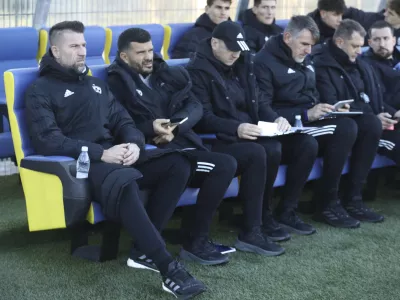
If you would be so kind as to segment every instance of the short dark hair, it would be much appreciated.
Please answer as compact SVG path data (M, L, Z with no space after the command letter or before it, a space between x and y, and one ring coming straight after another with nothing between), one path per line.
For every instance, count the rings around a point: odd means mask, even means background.
M372 35L372 30L374 29L378 29L389 28L393 36L394 36L394 30L393 26L392 26L387 22L383 20L379 20L381 21L377 21L374 23L372 25L369 29L368 32L369 37L373 36Z
M216 0L207 0L207 6L210 7L214 4L215 1L218 1ZM232 0L221 0L224 2L229 2L229 4L232 4Z
M339 38L339 37L345 40L349 40L353 34L355 32L359 33L361 37L365 38L366 34L366 33L365 29L361 26L361 24L351 19L347 19L342 21L341 21L340 25L339 25L334 34L333 39Z
M347 8L344 0L318 0L318 2L317 6L318 10L322 10L332 12L334 12L338 14L343 14Z
M318 27L314 20L310 17L308 16L298 15L296 16L292 16L289 22L284 31L284 33L288 32L289 33L293 36L297 36L300 32L304 30L308 30L310 31L315 42L319 41L320 35L319 29Z
M151 41L151 36L149 32L141 28L130 28L128 29L127 29L121 33L118 39L118 51L124 51L128 49L129 49L130 45L131 42L144 43Z
M52 26L49 32L49 40L50 46L54 45L56 42L61 33L65 31L70 31L78 33L84 33L85 27L83 23L79 21L63 21Z
M400 0L389 0L387 6L389 9L394 10L399 16L400 14Z
M262 2L264 0L254 0L254 6L259 6ZM278 1L276 0L272 0L276 2Z

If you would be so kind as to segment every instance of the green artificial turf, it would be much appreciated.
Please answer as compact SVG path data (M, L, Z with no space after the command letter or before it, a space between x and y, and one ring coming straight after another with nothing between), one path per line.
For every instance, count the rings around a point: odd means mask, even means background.
M400 201L400 191L381 189L379 193L379 200L369 205L386 216L385 222L377 225L362 224L361 228L352 230L342 230L315 223L318 233L308 237L294 236L291 241L284 243L287 253L280 257L267 258L250 254L234 253L229 264L221 267L208 267L198 266L190 263L186 264L193 274L204 282L208 287L208 291L195 299L271 299L275 300L324 299L336 300L343 299L400 299ZM123 233L118 260L99 264L71 257L69 253L68 235L64 230L30 233L27 228L26 213L23 195L17 176L0 177L0 299L46 299L172 299L174 297L162 291L159 275L153 272L129 269L125 264L130 244L128 236ZM233 228L215 223L213 229L213 238L218 241L230 244L234 243L236 235ZM174 254L178 253L179 247L175 246L168 246Z

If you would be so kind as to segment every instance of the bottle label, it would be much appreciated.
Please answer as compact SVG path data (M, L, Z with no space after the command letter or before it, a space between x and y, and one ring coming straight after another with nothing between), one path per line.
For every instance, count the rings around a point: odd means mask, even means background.
M84 172L78 172L77 171L76 178L81 179L89 178L88 177L88 173Z

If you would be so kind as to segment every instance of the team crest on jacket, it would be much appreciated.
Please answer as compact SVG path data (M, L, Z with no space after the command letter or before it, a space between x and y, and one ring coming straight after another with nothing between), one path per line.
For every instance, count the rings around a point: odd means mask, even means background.
M307 68L313 72L315 72L314 67L312 65L308 65Z
M143 92L141 90L137 89L136 88L136 92L141 96L143 95Z
M102 90L98 85L97 87L94 83L92 86L92 87L94 91L100 94L102 94Z

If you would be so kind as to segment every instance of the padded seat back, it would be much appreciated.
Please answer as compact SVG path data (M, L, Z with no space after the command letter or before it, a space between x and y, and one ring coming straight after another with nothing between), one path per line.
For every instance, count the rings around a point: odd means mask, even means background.
M26 68L24 69L11 69L4 73L4 77L6 88L7 105L11 128L13 142L18 165L20 165L21 159L34 153L29 137L26 124L25 115L25 101L24 97L26 89L38 78L39 72L37 68Z
M171 56L172 52L177 44L185 33L194 26L194 23L172 23L164 26L165 30L165 36L163 52L164 54L164 58L167 59L171 58Z
M141 28L149 32L152 38L154 48L154 52L161 56L162 56L162 49L164 41L164 27L159 24L141 24L139 25L128 25L114 26L110 26L106 28L107 35L107 39L106 43L105 52L106 63L112 63L114 60L117 53L118 47L118 39L121 33L127 29L132 28Z

